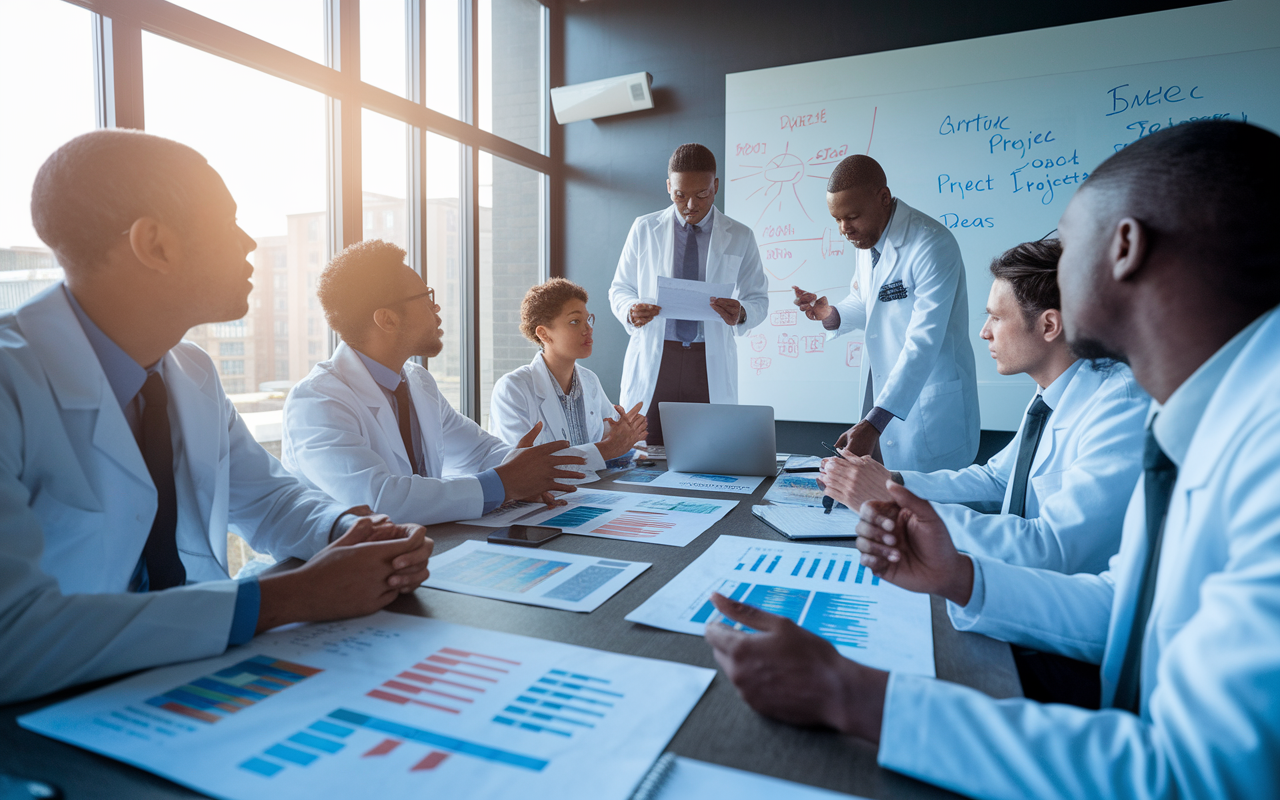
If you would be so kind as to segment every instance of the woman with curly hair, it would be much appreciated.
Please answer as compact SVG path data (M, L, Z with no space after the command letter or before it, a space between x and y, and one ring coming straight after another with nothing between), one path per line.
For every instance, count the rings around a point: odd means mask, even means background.
M588 294L581 286L562 278L554 278L529 290L521 306L521 332L541 349L532 362L500 378L493 387L490 411L490 432L513 445L539 421L543 425L535 444L566 439L587 458L586 471L603 470L607 461L627 453L635 443L646 437L647 425L638 403L629 412L610 403L595 373L576 362L592 354L594 315L587 311Z

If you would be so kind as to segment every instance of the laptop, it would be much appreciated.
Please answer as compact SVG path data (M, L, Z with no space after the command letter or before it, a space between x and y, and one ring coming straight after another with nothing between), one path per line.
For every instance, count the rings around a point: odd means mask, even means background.
M690 473L709 473L754 476L773 476L777 473L775 427L772 407L728 404L661 402L659 408L669 471Z

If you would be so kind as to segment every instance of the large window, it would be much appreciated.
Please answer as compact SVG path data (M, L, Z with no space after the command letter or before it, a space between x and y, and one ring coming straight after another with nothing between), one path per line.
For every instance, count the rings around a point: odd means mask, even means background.
M536 0L160 0L25 0L0 4L0 107L11 111L0 131L0 309L14 307L60 278L59 268L31 230L28 205L33 173L53 149L71 137L101 125L137 127L187 143L203 153L224 178L239 207L239 222L256 242L250 311L243 320L199 326L188 334L218 362L224 386L265 445L279 438L278 405L289 387L330 354L334 343L315 294L318 277L335 251L365 238L382 238L406 248L408 261L437 292L446 331L444 352L427 364L449 401L478 421L487 419L488 393L496 377L528 360L533 350L518 334L519 302L526 288L547 276L547 177L552 171L547 132L547 8Z
M26 0L22 3L0 2L0 109L5 121L0 126L0 311L17 307L62 278L61 268L33 230L30 214L31 189L37 171L52 150L70 138L95 128L95 107L92 14L58 0Z
M144 33L142 52L147 131L186 143L200 151L221 175L238 206L238 223L258 244L250 259L254 266L250 310L236 338L227 338L221 325L202 325L189 332L187 338L211 352L227 346L243 348L245 358L217 362L224 386L259 440L274 442L279 436L284 390L307 375L320 344L328 352L325 333L309 334L323 317L308 299L314 296L314 281L309 278L328 257L328 237L318 235L327 226L326 109L324 95L156 35ZM289 369L281 375L277 355L282 350L288 354Z

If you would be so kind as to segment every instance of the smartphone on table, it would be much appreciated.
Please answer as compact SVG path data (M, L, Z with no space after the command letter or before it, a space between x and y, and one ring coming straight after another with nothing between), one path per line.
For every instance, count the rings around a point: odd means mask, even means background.
M536 547L562 534L562 529L551 527L519 525L518 524L496 530L487 537L488 543L532 547Z

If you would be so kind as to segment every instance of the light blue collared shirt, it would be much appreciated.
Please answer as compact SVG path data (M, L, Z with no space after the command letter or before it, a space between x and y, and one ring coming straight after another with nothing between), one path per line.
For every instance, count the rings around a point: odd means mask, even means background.
M149 368L143 368L90 319L64 283L62 288L101 366L112 390L136 439L138 435L144 400L139 392L152 371L163 376L163 358ZM248 642L255 634L260 608L260 588L256 577L239 581L233 618L228 640L228 647ZM148 591L149 581L144 558L140 557L130 584L133 590L139 592Z
M406 380L403 370L398 373L357 350L352 348L369 372L371 376L382 391L399 423L399 409L395 397L395 391L402 381ZM506 491L495 469L489 469L475 476L480 482L483 499L483 513L487 513L498 507L504 500ZM427 469L427 464L422 433L420 428L416 411L410 403L410 434L414 447L414 459L424 473Z
M698 280L706 282L709 245L716 209L713 205L711 210L695 227L695 238L698 248ZM673 275L678 271L684 260L690 229L686 221L673 206L672 210L675 220L677 233L674 238ZM675 320L667 320L665 328L664 339L671 341L680 341L675 334ZM704 322L698 321L698 334L693 342L705 342Z

